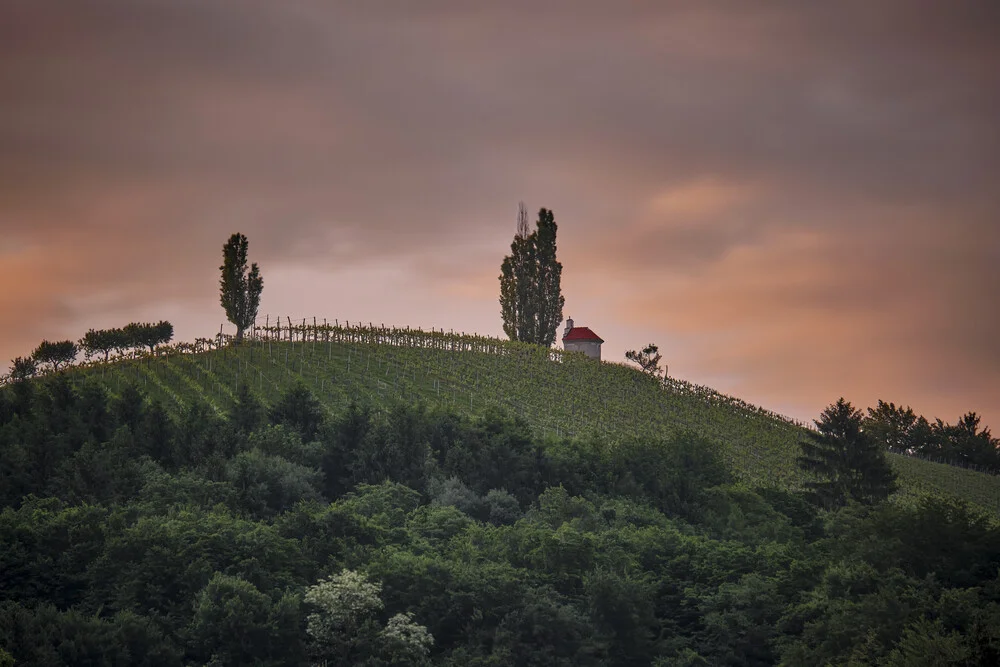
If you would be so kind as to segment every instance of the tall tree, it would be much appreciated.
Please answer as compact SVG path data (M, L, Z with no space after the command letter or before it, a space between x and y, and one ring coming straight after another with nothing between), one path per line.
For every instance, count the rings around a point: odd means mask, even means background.
M895 489L895 474L887 461L884 448L862 428L864 415L841 397L836 403L826 408L815 423L819 431L800 443L802 454L798 459L799 467L815 475L815 480L806 483L819 503L828 508L841 506L851 499L867 504L874 504L887 498Z
M561 295L561 275L562 265L556 259L556 237L557 227L552 210L542 208L539 212L535 241L538 271L536 291L536 342L548 348L555 342L557 329L563 318L562 312L565 298Z
M536 267L533 244L530 240L527 209L524 203L519 202L517 230L511 246L511 254L504 259L501 268L501 293L500 300L505 332L511 340L527 341L535 339L534 325L535 321L530 287L536 282Z
M953 425L937 419L932 423L922 416L917 416L910 407L903 408L880 400L876 409L869 408L863 426L864 430L879 443L891 450L906 453L916 453L947 462L983 467L995 472L1000 470L1000 440L993 438L988 427L980 427L981 419L974 411L963 415L957 423Z
M247 263L248 239L243 235L235 232L224 246L223 251L224 262L221 267L220 294L221 304L225 310L227 317L237 328L236 343L243 341L245 330L253 325L256 317L263 285L263 280L257 264L253 263L248 272Z
M548 347L554 343L558 326L562 319L563 298L561 294L561 265L556 259L556 236L557 228L552 211L544 208L540 209L535 231L529 234L526 208L522 202L519 207L517 232L511 246L511 254L505 257L501 266L501 290L500 301L504 330L511 340L534 343Z

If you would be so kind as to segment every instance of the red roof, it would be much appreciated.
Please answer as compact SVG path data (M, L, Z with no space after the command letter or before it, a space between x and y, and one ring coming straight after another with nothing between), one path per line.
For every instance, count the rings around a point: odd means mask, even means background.
M579 341L588 340L597 341L603 343L604 341L591 330L586 327L574 327L569 332L569 333L563 336L563 341Z

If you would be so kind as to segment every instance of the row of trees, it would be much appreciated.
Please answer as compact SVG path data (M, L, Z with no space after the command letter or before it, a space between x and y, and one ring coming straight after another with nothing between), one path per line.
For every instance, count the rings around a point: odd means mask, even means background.
M173 325L167 321L161 321L157 323L130 323L124 327L101 330L90 329L78 343L88 359L103 353L106 362L111 352L115 351L119 354L124 354L131 350L148 347L151 353L160 345L169 343L173 337Z
M113 352L123 355L134 349L149 348L151 354L160 345L169 343L173 337L173 326L168 320L155 323L131 323L123 327L99 330L91 329L77 342L67 340L51 342L44 339L29 357L13 358L10 377L16 381L34 376L41 370L56 371L74 362L81 349L87 359L101 355L107 362ZM248 239L243 234L234 233L223 247L223 263L221 267L220 300L228 318L237 328L236 343L243 341L245 330L254 324L264 283L257 264L247 267Z
M105 362L113 351L122 356L132 350L148 347L151 353L160 345L169 343L173 337L173 325L167 321L161 321L157 323L130 323L124 327L99 330L91 329L77 342L67 340L51 342L44 339L29 357L19 357L12 360L11 378L16 381L31 377L43 370L50 370L56 372L75 361L80 351L83 351L86 359L103 354Z
M981 417L974 412L969 412L962 416L956 424L949 424L937 418L932 422L914 412L911 407L899 406L879 400L876 408L869 408L862 424L863 429L883 448L899 453L922 456L944 462L981 468L994 473L1000 473L1000 440L993 437L988 427L981 425Z
M800 443L802 454L798 460L799 466L814 477L807 485L815 501L825 508L839 507L850 501L873 504L883 501L896 489L896 477L886 457L887 452L922 455L946 462L976 466L992 473L1000 473L1000 442L991 436L989 428L980 428L980 417L973 412L967 413L953 426L938 419L932 424L911 409L880 401L875 409L869 407L866 414L842 398L823 411L819 420L815 421L816 432Z

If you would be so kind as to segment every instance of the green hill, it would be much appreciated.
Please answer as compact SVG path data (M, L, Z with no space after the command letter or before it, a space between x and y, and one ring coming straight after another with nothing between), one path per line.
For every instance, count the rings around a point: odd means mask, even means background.
M581 355L477 336L367 327L354 328L319 325L289 329L262 331L239 347L228 346L217 349L181 344L158 356L77 367L73 372L101 378L113 393L127 383L137 383L173 411L197 401L206 401L220 412L228 411L241 384L248 384L266 402L273 402L283 392L299 383L306 385L332 415L340 412L349 401L358 400L384 407L396 401L417 402L470 414L499 409L521 417L541 436L597 438L607 441L692 430L721 444L728 465L741 482L797 488L804 479L794 463L805 427L783 417L704 387L670 379L665 384L625 365L590 360ZM901 494L927 493L957 496L995 512L1000 512L1000 478L976 472L892 454L891 460L900 477Z
M899 457L903 501L822 509L789 491L804 482L794 463L804 426L708 389L676 381L664 383L618 364L481 337L397 330L302 327L287 341L287 329L236 347L180 344L150 356L84 365L0 390L0 665L270 665L340 664L493 667L500 665L645 665L996 664L1000 607L995 598L1000 551L995 478ZM966 497L992 513L946 496Z

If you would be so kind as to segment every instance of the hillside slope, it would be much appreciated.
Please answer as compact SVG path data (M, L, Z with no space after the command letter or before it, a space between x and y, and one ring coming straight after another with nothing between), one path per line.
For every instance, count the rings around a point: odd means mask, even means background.
M522 417L538 434L614 440L633 437L662 436L687 428L720 443L727 463L739 479L747 484L798 487L804 479L794 463L804 428L779 416L703 387L672 380L665 384L621 364L595 362L578 355L482 337L372 328L350 329L328 327L320 331L303 328L295 340L268 340L260 337L241 346L186 353L173 352L156 357L80 367L73 372L101 378L113 393L126 383L136 382L174 411L201 399L223 412L229 409L241 384L247 383L267 403L300 382L308 387L330 413L338 413L353 399L385 406L393 401L418 402L470 414L499 409ZM891 454L892 463L900 476L902 493L939 493L957 496L1000 513L1000 478L962 469Z

